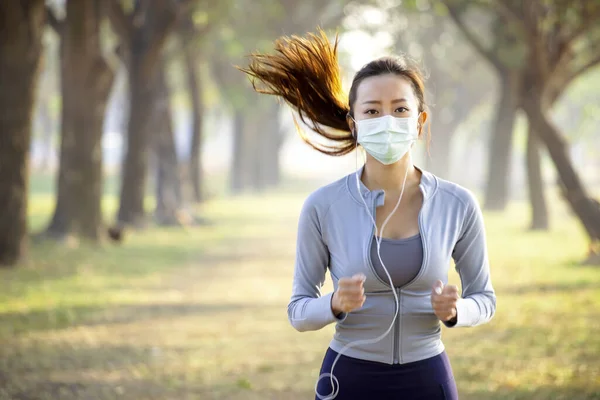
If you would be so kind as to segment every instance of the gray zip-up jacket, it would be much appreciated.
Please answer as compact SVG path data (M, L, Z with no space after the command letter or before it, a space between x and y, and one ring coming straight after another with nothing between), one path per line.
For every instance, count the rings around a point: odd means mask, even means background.
M359 194L354 173L315 191L305 201L299 219L296 260L291 300L288 306L288 316L293 327L299 331L317 330L336 321L336 332L329 346L338 353L349 342L377 338L388 329L394 316L396 305L392 289L396 291L399 298L399 312L392 329L379 343L361 344L344 350L344 354L351 357L391 364L412 362L435 356L443 351L440 321L433 312L431 294L434 283L438 279L447 284L451 257L462 282L462 295L457 304L457 321L454 327L479 325L490 321L495 311L496 299L490 276L482 213L475 197L465 189L422 170L420 189L423 195L423 202L418 219L423 249L423 263L418 275L410 282L398 289L394 289L376 274L370 259L370 249L374 234L374 227ZM361 273L367 275L364 284L366 301L360 309L336 317L331 310L331 293L322 296L321 289L328 268L336 291L339 278ZM377 207L384 204L384 190L371 191L359 180L360 191L373 216Z

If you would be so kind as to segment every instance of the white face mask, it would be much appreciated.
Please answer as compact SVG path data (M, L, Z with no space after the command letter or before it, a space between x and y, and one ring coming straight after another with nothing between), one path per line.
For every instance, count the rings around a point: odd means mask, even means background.
M399 118L388 115L381 117L355 121L357 132L357 141L365 150L369 154L384 165L392 164L398 161L409 151L411 146L418 138L418 117Z

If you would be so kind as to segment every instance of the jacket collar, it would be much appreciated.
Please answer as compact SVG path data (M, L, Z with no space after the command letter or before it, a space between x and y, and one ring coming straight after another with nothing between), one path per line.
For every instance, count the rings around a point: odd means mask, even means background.
M361 179L364 168L364 165L357 170L357 171L347 175L346 180L347 188L352 198L360 204L363 205L363 201L360 196L366 201L376 199L376 207L383 205L385 195L384 190L380 189L371 191L364 184ZM437 188L438 182L436 177L429 172L415 166L422 174L419 186L423 195L423 204L430 198L431 198ZM357 185L357 176L358 178L358 188Z

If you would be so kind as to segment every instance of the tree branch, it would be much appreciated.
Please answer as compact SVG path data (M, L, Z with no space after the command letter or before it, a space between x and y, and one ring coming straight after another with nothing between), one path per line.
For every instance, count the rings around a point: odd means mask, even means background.
M164 54L165 59L170 59L176 57L181 50L186 51L198 51L196 50L190 50L191 47L196 48L201 46L202 38L210 32L213 27L217 24L209 19L209 21L201 26L195 25L190 15L179 20L175 29L180 40L181 48L182 49L176 48L169 52Z
M600 8L597 3L589 2L587 5L590 7L597 7L588 9L584 6L579 10L580 14L581 21L573 27L575 28L571 34L563 38L563 43L568 46L570 46L576 41L584 35L593 27L598 24L598 18L600 18ZM564 15L559 16L564 18Z
M508 2L504 0L499 1L494 1L494 7L498 11L500 15L504 17L506 21L510 21L518 24L521 29L526 29L525 22L525 17L523 13L516 10L515 7Z
M577 56L583 54L595 54L600 50L600 46L597 50L591 48L586 51L576 50L575 44L585 36L592 37L592 33L595 26L594 24L600 15L600 10L599 3L589 2L584 5L582 3L575 4L567 0L563 2L555 0L555 5L557 8L553 10L557 21L554 26L559 28L555 46L558 49L549 58L550 78L559 81L565 76L567 76L565 85L594 66L598 64L598 61L591 60L580 68L573 68L573 65L577 65ZM577 22L570 22L566 21L567 9L577 13ZM576 9L577 5L580 7Z
M62 33L64 28L64 22L58 19L52 8L47 5L46 4L45 10L46 8L46 13L47 21L48 23L51 27L59 36L63 34Z
M546 88L550 97L550 102L554 102L573 81L591 69L599 65L600 65L600 45L597 50L592 48L586 51L587 54L596 55L581 64L577 67L577 60L574 56L566 67L559 68L555 68L555 75L551 76ZM568 65L574 65L569 69Z
M548 80L551 74L552 68L549 49L547 44L550 36L549 32L544 31L541 27L544 23L547 17L542 6L539 2L522 3L524 8L523 12L525 25L524 38L529 48L530 62L534 62L542 78L542 82Z
M145 73L151 74L156 63L160 61L161 57L165 57L163 53L167 39L177 26L180 16L180 11L179 6L174 6L171 1L163 0L160 2L157 1L152 3L153 6L147 8L143 16L144 20L144 26L149 29L146 41L152 45L146 47L141 62L145 67L141 70Z
M449 0L442 0L448 10L450 17L458 28L463 34L467 40L476 50L480 54L486 59L498 70L504 69L504 65L500 60L496 53L486 48L476 37L464 23L461 18L458 11L455 6L451 5Z
M119 37L122 43L129 43L131 39L133 27L131 16L127 15L120 4L119 0L105 0L108 1L108 13L109 19L115 31Z
M596 66L600 64L600 52L595 54L597 55L596 56L592 58L586 63L585 63L574 71L573 76L568 82L569 82L582 75L589 70Z

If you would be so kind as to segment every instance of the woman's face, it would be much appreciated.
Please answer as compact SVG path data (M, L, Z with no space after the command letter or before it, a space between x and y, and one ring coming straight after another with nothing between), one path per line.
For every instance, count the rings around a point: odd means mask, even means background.
M356 121L365 119L376 118L388 115L400 118L419 116L419 104L410 81L406 78L392 74L385 74L366 78L360 83L357 89L356 100L352 110ZM419 118L419 135L427 116L424 111ZM354 122L349 118L348 122L352 130L354 130Z

